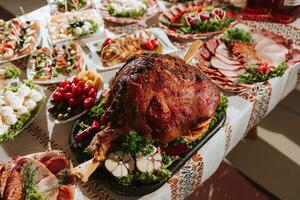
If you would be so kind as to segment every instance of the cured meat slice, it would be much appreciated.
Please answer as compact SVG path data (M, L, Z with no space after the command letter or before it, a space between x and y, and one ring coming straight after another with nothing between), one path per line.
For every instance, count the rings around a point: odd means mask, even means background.
M22 193L24 186L24 181L22 177L19 172L15 169L13 169L10 173L7 179L6 185L4 190L3 197L4 200L21 200L22 198Z
M7 180L8 176L8 169L7 171L6 167L2 167L1 169L0 182L0 197L3 196L5 187L6 185Z
M63 157L59 156L56 156L52 158L45 163L46 166L52 173L56 175L57 174L61 171L67 168L69 168L69 163L67 159Z
M258 54L269 53L280 53L287 54L288 52L288 50L284 45L280 44L273 44L271 45L265 46L265 47L258 51L257 52Z
M247 68L250 67L252 67L253 64L257 64L262 62L261 61L259 57L257 56L256 52L252 43L247 43L238 41L234 41L230 43L230 48L233 56L237 58L237 60Z
M49 174L49 175L41 180L37 183L37 190L45 197L49 200L56 200L58 195L58 188L55 187L59 184L59 183L58 179L53 174Z
M214 68L219 69L230 71L235 71L240 69L244 67L241 65L234 65L228 64L215 57L212 57L211 62L211 64Z
M265 37L264 38L256 42L255 49L256 51L260 51L266 47L271 45L275 45L278 44L273 40Z
M230 71L226 70L218 69L219 72L223 74L227 77L237 77L242 74L246 72L246 70L242 68L242 69L235 71Z
M218 39L211 39L213 40L209 40L206 44L205 43L206 47L211 54L214 55L217 47L218 47L219 41Z
M75 191L75 187L71 186L69 186L63 185L65 186L61 186L59 189L59 192L57 198L57 200L68 200L75 199L74 195Z
M234 59L230 57L226 57L220 54L216 53L215 57L225 63L229 65L237 65L241 66L241 64L236 60L234 60Z
M221 43L216 49L216 54L223 55L225 57L230 57L230 54L225 44L223 43Z
M267 65L270 65L276 67L283 61L285 61L286 57L286 54L283 52L274 53L268 52L270 53L262 53L258 54L261 58L263 60L269 64Z
M211 54L210 53L207 49L206 47L203 47L200 52L200 54L205 60L209 60L211 58Z

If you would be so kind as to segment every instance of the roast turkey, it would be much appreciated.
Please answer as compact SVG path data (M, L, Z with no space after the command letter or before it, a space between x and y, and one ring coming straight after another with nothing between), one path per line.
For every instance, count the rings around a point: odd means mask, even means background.
M208 125L207 121L213 116L220 100L220 92L217 87L202 74L199 69L189 65L179 58L168 55L164 55L153 53L149 54L141 54L130 57L114 78L108 97L108 107L101 120L102 125L108 127L96 134L90 145L94 159L82 164L75 169L74 173L83 180L86 181L89 176L105 158L108 151L113 141L121 135L129 132L129 130L134 130L143 135L161 142L168 143L180 136L190 134L191 130L199 126L202 122Z

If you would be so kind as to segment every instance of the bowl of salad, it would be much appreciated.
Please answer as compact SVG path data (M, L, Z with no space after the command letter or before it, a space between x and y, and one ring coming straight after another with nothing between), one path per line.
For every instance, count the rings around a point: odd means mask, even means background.
M24 128L32 122L37 115L39 111L42 107L45 97L43 90L39 86L34 84L31 81L25 80L16 86L7 88L1 88L0 91L0 143L13 140Z
M100 12L103 18L107 21L117 24L124 24L122 25L130 24L134 24L147 19L148 18L152 16L159 11L159 6L156 0L103 0L101 5L99 6Z
M200 1L195 1L182 4L176 5L168 9L159 16L159 27L165 31L167 35L177 39L189 40L196 39L203 39L208 38L225 30L235 20L233 12L226 5L216 4L212 5L211 3Z

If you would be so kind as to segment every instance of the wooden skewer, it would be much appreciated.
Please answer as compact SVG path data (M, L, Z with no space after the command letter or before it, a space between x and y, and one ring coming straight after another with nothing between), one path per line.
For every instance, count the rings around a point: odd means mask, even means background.
M27 15L24 10L22 6L19 7L19 8L21 12L25 19L25 21L28 21L27 16Z

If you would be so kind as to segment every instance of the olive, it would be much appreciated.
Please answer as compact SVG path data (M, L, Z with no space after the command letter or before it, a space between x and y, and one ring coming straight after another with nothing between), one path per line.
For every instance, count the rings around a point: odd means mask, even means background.
M68 113L71 113L72 112L72 108L70 107L68 107L67 110Z
M61 47L64 49L67 47L64 45Z
M51 113L54 113L56 110L55 106L52 106L52 107L47 110Z
M41 46L37 45L39 46L36 46L37 49L41 49Z
M68 119L70 117L69 113L65 113L63 117L65 118L63 119Z
M64 119L64 115L61 113L60 114L59 113L57 117L59 120L63 120Z
M26 24L30 24L30 21L26 21Z

